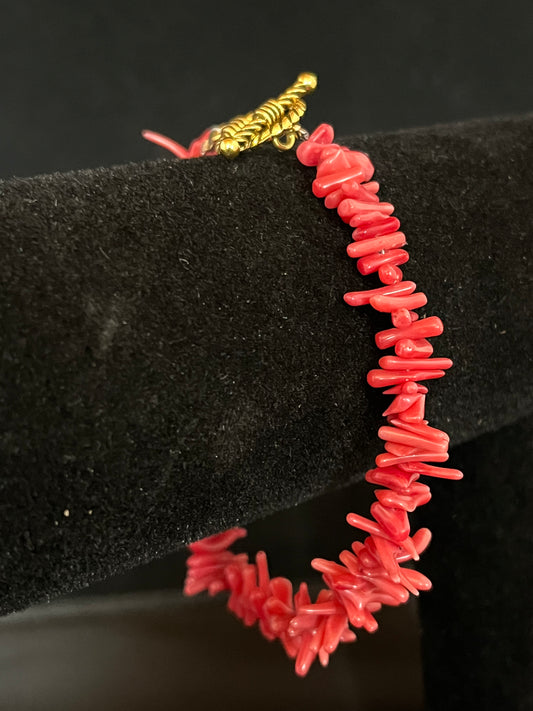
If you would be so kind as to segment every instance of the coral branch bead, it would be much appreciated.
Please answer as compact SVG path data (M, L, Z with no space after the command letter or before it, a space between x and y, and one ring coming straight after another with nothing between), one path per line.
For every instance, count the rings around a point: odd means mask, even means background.
M381 282L385 284L395 284L402 281L403 277L403 273L402 272L397 265L387 263L380 266L378 270L378 276Z
M428 337L441 335L443 331L443 324L440 318L436 317L429 317L420 320L412 324L406 328L399 329L395 328L383 331L377 333L375 339L378 348L383 349L391 347L398 341L405 338L414 339L424 339Z
M374 296L383 295L401 295L410 294L415 291L416 287L415 283L411 281L404 281L397 284L389 285L371 290L349 292L344 295L344 299L350 306L358 306L368 304Z
M452 367L453 363L450 358L435 358L413 359L404 359L392 356L385 356L379 359L379 363L380 367L389 370L395 370L403 368L410 369L430 369L434 368L439 369L448 369Z
M348 245L347 250L348 256L355 258L366 256L384 250L400 247L406 244L406 240L405 235L401 232L394 233L377 237Z
M435 465L448 461L449 435L429 425L424 415L428 387L420 382L442 378L453 363L448 357L433 357L433 347L428 339L443 333L443 322L437 317L420 318L416 310L427 305L427 298L412 281L404 280L399 265L406 264L410 256L404 248L408 242L391 204L378 198L379 184L371 179L375 169L366 154L334 143L334 131L328 124L321 124L298 147L295 154L302 165L317 168L311 191L330 209L336 209L341 220L355 228L346 254L357 261L357 270L364 275L375 274L383 286L344 293L344 302L351 306L370 306L376 311L390 314L393 327L376 333L375 340L378 349L394 348L394 354L379 357L379 368L369 370L367 381L371 387L387 388L383 393L393 397L383 414L387 422L377 430L385 451L375 457L375 466L365 473L366 482L380 487L370 508L371 519L351 512L346 517L347 523L367 535L364 541L356 541L339 555L339 562L316 558L310 564L321 573L325 586L312 601L305 583L295 592L288 578L271 578L265 553L259 552L252 563L247 554L230 552L229 547L247 532L238 527L191 544L185 594L229 592L228 608L248 626L257 623L261 632L268 640L278 639L288 656L295 661L296 674L305 676L316 659L325 667L337 646L357 639L350 626L373 632L379 626L374 615L385 605L403 605L410 596L431 588L431 581L421 573L401 564L416 561L431 541L431 532L424 527L411 535L409 514L432 499L429 486L418 479L425 477L458 480L463 476L459 470ZM198 139L187 149L166 139L169 149L186 158L199 154L202 144Z
M394 384L412 381L428 380L443 377L445 373L443 370L431 370L427 369L411 370L399 370L401 371L378 369L372 369L367 376L367 382L372 387L387 387Z
M433 354L433 347L429 341L425 338L404 338L399 339L395 344L395 352L398 357L407 359L428 358Z
M390 216L377 223L367 226L358 227L353 231L352 236L353 240L358 241L366 240L375 237L387 235L396 232L400 226L400 222L396 217Z
M391 312L398 309L412 309L421 307L427 304L427 298L425 294L421 293L414 293L410 295L403 297L399 295L379 295L370 298L370 303L375 310L382 312Z

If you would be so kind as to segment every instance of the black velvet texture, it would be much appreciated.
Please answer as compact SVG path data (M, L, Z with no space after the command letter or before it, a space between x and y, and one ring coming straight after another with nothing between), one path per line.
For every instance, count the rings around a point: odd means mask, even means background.
M0 209L3 251L1 317L3 433L1 443L1 610L7 612L73 589L168 552L192 540L227 527L248 522L363 477L382 447L376 435L387 399L366 386L366 373L378 360L373 334L390 321L368 309L352 309L341 300L344 292L378 285L377 280L360 276L345 252L352 230L310 193L314 171L300 165L294 156L263 147L230 162L218 157L181 162L170 160L0 182ZM432 425L446 429L455 445L508 424L532 411L533 394L530 348L530 274L532 207L533 117L482 121L381 135L338 138L347 144L368 151L376 167L382 198L395 204L412 255L403 272L428 294L429 304L420 314L442 316L446 332L435 341L436 355L451 356L457 365L443 380L430 384L427 413Z

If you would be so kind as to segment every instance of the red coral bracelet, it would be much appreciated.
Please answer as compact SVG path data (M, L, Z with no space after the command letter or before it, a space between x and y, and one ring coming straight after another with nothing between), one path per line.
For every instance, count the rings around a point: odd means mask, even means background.
M354 229L347 252L363 275L376 273L383 287L344 294L344 301L351 306L371 305L377 311L390 313L393 327L375 334L378 349L394 348L394 354L379 358L379 368L369 371L367 381L373 387L385 387L384 394L395 396L383 414L388 423L377 431L386 451L375 458L376 467L366 472L365 481L378 486L371 509L371 519L349 512L347 523L369 534L363 542L356 541L339 555L340 563L316 558L310 565L321 573L326 586L312 603L306 582L294 593L291 581L283 577L270 578L266 554L260 551L251 563L247 554L235 554L228 548L247 531L236 527L191 544L184 593L190 596L207 590L211 596L229 590L228 608L247 625L257 624L267 640L279 639L300 676L306 675L316 657L324 667L340 642L351 642L357 638L350 626L373 632L379 627L374 615L385 605L397 606L432 586L430 580L418 571L400 564L417 560L430 542L431 532L423 527L411 535L408 514L431 499L430 487L418 481L423 476L461 480L461 471L434 465L448 460L449 436L443 431L430 427L424 416L427 388L419 382L442 377L453 362L447 358L432 358L433 347L427 339L442 334L443 322L436 316L420 319L415 310L427 304L426 294L416 291L416 283L405 280L399 266L407 262L406 239L390 203L379 201L379 184L372 180L374 167L366 154L334 143L334 128L323 123L310 135L297 123L306 107L301 97L316 87L316 76L305 72L284 94L268 101L252 113L206 131L186 148L159 134L146 131L142 134L182 158L221 154L231 157L264 140L272 140L283 150L292 147L297 139L304 138L295 152L302 165L317 168L312 192Z

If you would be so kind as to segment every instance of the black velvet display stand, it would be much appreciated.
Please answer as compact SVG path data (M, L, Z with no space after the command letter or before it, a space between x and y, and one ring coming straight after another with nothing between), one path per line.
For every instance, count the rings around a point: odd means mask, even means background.
M377 433L388 399L366 386L366 374L378 361L373 335L390 321L368 308L351 309L341 298L346 291L375 287L378 280L360 276L345 252L351 229L310 193L314 171L299 164L294 155L261 146L231 163L220 157L186 161L168 160L0 182L2 251L1 330L1 606L4 614L46 600L165 554L203 536L252 521L360 479L382 449ZM434 341L436 356L450 356L456 364L444 379L430 383L426 412L431 424L449 433L453 447L448 465L465 469L464 482L430 482L435 499L419 513L420 524L431 527L436 538L418 566L434 581L434 591L422 596L421 606L428 709L467 708L482 698L479 708L532 708L531 506L533 375L531 365L531 267L533 228L533 116L441 126L382 135L338 137L340 142L367 151L375 165L382 199L393 203L408 241L410 260L403 270L429 297L421 316L440 315L445 333Z

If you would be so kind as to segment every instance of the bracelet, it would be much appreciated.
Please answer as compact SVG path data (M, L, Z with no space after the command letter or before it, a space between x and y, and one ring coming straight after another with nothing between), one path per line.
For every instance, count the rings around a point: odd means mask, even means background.
M312 603L306 582L294 594L292 582L283 577L270 578L266 554L260 550L252 563L247 554L231 552L230 545L247 534L245 528L233 528L190 544L184 593L191 596L206 590L212 595L229 590L228 608L248 626L257 623L266 640L279 639L289 657L295 659L295 673L304 677L317 657L324 667L339 644L357 639L350 626L373 632L379 627L374 615L385 605L396 606L432 587L429 579L418 571L400 564L417 560L429 544L432 533L423 527L411 535L408 514L431 499L430 487L418 481L421 476L460 480L461 471L434 465L448 460L449 436L444 432L430 426L424 417L427 388L419 382L443 377L452 364L449 358L432 357L433 347L427 339L443 333L443 322L436 316L420 318L415 310L427 304L426 294L417 291L415 282L404 280L400 266L409 260L405 238L391 203L380 201L372 163L366 154L334 143L334 129L324 122L310 134L298 123L306 108L302 97L316 88L316 75L304 72L278 99L270 99L253 112L207 129L186 148L163 135L144 130L144 137L164 147L181 159L220 154L231 159L265 141L271 141L280 150L290 150L300 138L295 157L305 166L317 168L311 191L353 228L347 256L357 259L357 269L362 275L376 274L383 287L345 293L344 302L351 306L368 305L391 316L392 328L376 333L375 342L380 351L394 347L394 354L379 358L379 368L371 370L366 377L369 385L395 397L383 413L387 423L378 430L378 437L384 441L385 452L376 457L375 466L364 475L367 482L382 487L375 491L376 500L370 507L371 519L350 512L345 519L350 525L369 534L363 542L356 541L339 555L340 563L315 558L310 565L321 573L325 586Z

